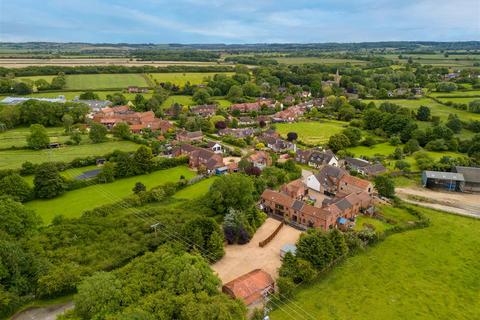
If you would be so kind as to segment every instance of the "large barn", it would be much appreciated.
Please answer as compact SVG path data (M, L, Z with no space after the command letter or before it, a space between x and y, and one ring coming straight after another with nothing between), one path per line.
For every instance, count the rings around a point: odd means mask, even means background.
M464 191L475 192L480 192L480 168L472 167L454 166L453 171L459 174L462 174L464 178L465 182L464 183Z
M427 171L423 171L422 176L422 186L429 188L434 188L445 189L449 191L463 191L465 180L463 174L459 173L447 172Z

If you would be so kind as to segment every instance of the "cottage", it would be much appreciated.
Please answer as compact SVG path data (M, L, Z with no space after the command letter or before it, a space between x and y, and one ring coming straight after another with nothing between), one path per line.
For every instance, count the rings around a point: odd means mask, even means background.
M307 164L312 167L319 168L325 165L338 166L338 159L334 153L330 150L324 150L324 151L316 149L311 149L307 150L297 150L295 158L296 161L302 164Z
M256 269L235 279L225 284L222 288L222 292L230 296L235 299L240 299L248 306L253 304L262 302L264 297L268 294L274 293L274 282L272 277L266 272L260 269Z
M369 161L363 159L357 158L346 157L345 160L345 166L349 169L357 172L363 175L370 176L376 176L384 173L388 170L380 163L371 164Z
M305 180L308 188L320 193L328 195L333 195L337 192L340 179L344 176L348 174L344 169L330 165L326 165L321 169L319 173L308 176Z
M272 159L268 152L262 151L256 151L256 152L248 156L247 159L253 166L258 168L262 170L268 166L272 166Z
M264 135L261 139L266 145L267 147L271 149L275 152L281 152L290 151L288 150L296 151L296 145L293 143L284 140L279 138L275 138L272 136L268 135Z
M256 120L251 117L250 117L244 116L246 117L239 117L238 120L238 124L241 125L251 125L255 124Z
M206 105L201 105L193 106L190 108L190 112L196 115L197 115L204 117L214 116L218 108L218 106L213 104L209 105L208 105L204 104Z
M224 166L223 157L219 154L217 154L210 150L197 147L193 146L189 144L184 144L174 152L175 156L179 156L184 155L189 157L189 166L198 169L203 166L209 174L214 173L216 169Z
M248 136L253 136L254 132L255 131L251 128L225 128L227 129L222 129L217 133L221 136L225 136L228 135L234 137L238 139L244 138Z
M222 145L217 142L213 141L209 141L207 147L212 151L217 154L223 154L223 149Z
M370 181L366 180L353 176L348 175L344 175L339 179L338 184L338 189L336 190L341 191L346 193L361 192L367 192L370 196L374 191L373 185Z

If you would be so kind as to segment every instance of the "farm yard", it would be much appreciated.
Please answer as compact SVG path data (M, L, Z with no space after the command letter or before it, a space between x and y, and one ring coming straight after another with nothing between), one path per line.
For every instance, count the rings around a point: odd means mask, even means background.
M107 204L113 203L132 193L132 189L136 182L142 182L148 189L170 182L177 182L182 175L187 179L194 177L194 173L186 167L182 166L158 171L148 174L120 179L108 184L99 184L67 192L57 198L46 200L35 200L25 203L27 207L34 209L46 224L50 223L53 218L57 215L63 215L66 217L71 218L80 216L83 211Z
M67 146L56 149L49 149L40 151L28 150L10 150L0 151L0 169L11 169L20 168L23 162L29 161L33 164L51 161L63 161L68 162L74 160L72 159L88 156L100 156L115 151L113 150L128 151L133 151L137 149L138 145L132 142L126 141L111 141L107 142L94 144L87 144L75 146Z
M269 317L273 320L292 319L288 313L292 309L302 310L313 319L441 319L445 318L458 319L475 319L480 317L478 270L480 266L476 251L480 244L480 220L472 219L448 214L428 209L419 209L432 220L431 226L424 229L413 230L391 236L366 252L350 258L312 285L300 287L296 296L291 302L287 302L284 308L275 310Z
M330 136L331 136L342 131L349 124L346 122L331 120L326 120L324 121L298 122L290 123L280 123L276 124L276 129L284 138L290 132L295 132L298 134L299 140L309 144L323 144L327 142Z

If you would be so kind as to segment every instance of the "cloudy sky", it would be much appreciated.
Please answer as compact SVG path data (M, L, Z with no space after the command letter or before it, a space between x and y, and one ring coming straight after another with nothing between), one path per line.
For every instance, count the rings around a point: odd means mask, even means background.
M319 1L293 0L138 0L0 0L0 41L32 41L138 43L244 43L289 42L299 43L318 42L352 42L394 40L420 40L447 41L480 40L480 0L323 0Z

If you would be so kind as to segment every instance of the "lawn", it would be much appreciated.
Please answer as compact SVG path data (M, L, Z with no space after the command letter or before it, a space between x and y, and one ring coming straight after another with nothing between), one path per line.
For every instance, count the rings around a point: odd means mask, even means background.
M87 144L75 146L66 146L56 149L50 149L37 151L31 150L10 150L0 151L0 169L11 169L20 168L23 162L28 161L35 163L40 163L50 161L62 161L69 162L76 158L80 158L92 155L101 156L116 150L127 151L134 151L140 146L130 141L110 141L105 143L93 144Z
M146 87L149 85L141 74L83 74L81 75L68 75L67 78L66 90L70 89L79 90L84 90L89 89L93 90L97 89L120 88L126 88L129 86L135 86Z
M171 106L175 103L177 103L181 105L189 106L194 104L194 102L192 100L192 96L184 95L171 95L173 96L169 96L162 104L162 107L167 107L167 108Z
M200 181L183 189L176 193L173 197L174 199L183 200L193 200L198 198L206 194L210 187L216 179L218 177L211 177L211 178Z
M295 132L298 134L299 140L309 144L325 144L331 136L342 131L349 124L345 122L331 120L327 120L325 121L297 122L291 123L280 123L276 124L276 129L284 138L290 132Z
M90 165L92 166L88 166L77 168L73 168L60 172L61 176L65 177L67 179L73 179L78 176L84 173L85 172L97 169L99 168L95 165ZM32 186L33 186L34 175L30 175L28 176L24 176L23 179Z
M480 319L480 284L478 250L480 246L480 220L446 214L427 209L417 208L430 217L432 224L429 228L414 230L389 236L386 240L362 254L352 257L314 284L302 287L291 302L270 314L271 320L297 319L292 309L303 315L308 314L310 319L428 319Z
M9 130L0 134L0 149L4 149L12 147L23 147L27 145L26 139L30 132L29 128L17 128L15 129ZM65 129L61 127L55 127L53 128L46 128L51 142L57 142L64 143L69 140L69 136L63 135Z
M365 216L360 216L356 218L356 223L354 229L354 230L358 231L369 228L366 225L374 226L374 231L381 233L387 229L392 227L392 225L390 225L377 219Z
M170 82L183 87L188 80L192 84L199 84L204 83L204 79L207 77L213 78L215 74L220 74L217 72L209 72L205 73L197 72L199 73L191 72L185 73L152 73L147 75L156 83ZM234 74L230 72L220 73L230 76Z
M108 184L95 185L67 192L59 197L48 200L36 200L25 203L26 206L35 210L45 223L49 223L57 215L61 214L67 217L79 217L83 211L118 201L122 198L132 193L132 189L136 182L142 182L148 189L169 182L175 182L179 180L182 175L187 179L194 177L195 173L184 166L180 166L173 168L154 172L149 174L120 179Z
M394 103L413 110L417 110L421 106L428 106L431 110L431 114L435 116L439 116L441 120L446 121L451 113L457 114L460 119L465 121L474 120L480 120L480 114L471 113L463 110L460 110L440 104L428 98L423 98L414 100L400 99L378 100L362 100L366 103L373 101L378 106L383 102L387 102Z

